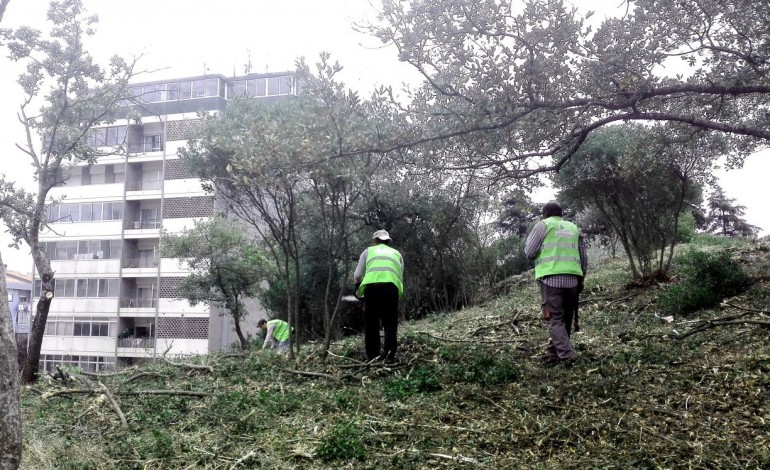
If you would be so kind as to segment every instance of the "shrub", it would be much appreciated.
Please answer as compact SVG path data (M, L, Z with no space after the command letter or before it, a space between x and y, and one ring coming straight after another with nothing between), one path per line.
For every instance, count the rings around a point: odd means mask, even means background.
M709 253L697 251L689 251L679 258L679 262L682 266L682 273L687 277L684 281L671 287L660 295L658 301L665 313L679 315L685 315L698 310L717 307L724 298L736 295L744 291L750 286L751 280L738 263L731 259L729 252Z
M386 399L391 400L397 400L409 397L418 393L431 392L441 390L442 386L439 380L439 374L435 369L428 367L417 367L408 377L386 381L383 387L383 394Z
M503 384L516 381L520 378L521 372L518 365L505 359L487 355L475 357L472 362L459 363L449 367L449 379L455 382L478 383L485 385Z
M353 421L348 420L337 422L331 430L322 437L315 453L317 457L326 462L330 462L336 460L364 460L366 453L356 425Z

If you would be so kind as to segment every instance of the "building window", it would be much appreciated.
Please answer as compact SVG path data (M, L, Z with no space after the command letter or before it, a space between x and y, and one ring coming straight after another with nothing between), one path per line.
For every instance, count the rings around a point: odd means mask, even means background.
M192 85L190 81L179 82L179 99L190 99L192 95L191 94L191 87Z
M71 366L78 367L82 370L87 371L94 372L107 370L115 368L115 358L99 356L73 355L58 355L44 354L40 356L39 369L49 372L54 372L56 366Z
M280 81L281 77L271 77L267 79L267 95L272 96L280 94Z
M118 220L122 219L123 209L123 202L96 202L94 203L66 204L54 205L48 206L48 223L88 222L106 220Z
M231 83L228 88L228 98L242 97L246 96L247 90L247 80L236 80Z
M93 278L91 279L58 279L54 283L54 296L62 298L95 298L99 297L104 298L117 298L119 293L120 280L116 278L98 279ZM35 291L39 293L42 288L42 282L39 278L34 281Z
M127 129L122 126L118 127L114 127L106 128L107 134L107 138L106 140L107 146L117 146L121 145L125 142Z
M292 76L280 76L279 79L279 94L284 95L291 94L292 90Z
M163 135L157 134L155 135L150 135L144 136L144 151L146 152L163 151L162 136Z

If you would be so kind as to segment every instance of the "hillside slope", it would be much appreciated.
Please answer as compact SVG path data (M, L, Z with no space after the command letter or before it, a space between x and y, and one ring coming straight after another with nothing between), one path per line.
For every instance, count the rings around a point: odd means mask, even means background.
M694 247L703 250L730 250L756 281L750 290L723 303L723 307L668 321L661 316L655 299L664 285L644 290L626 288L626 261L607 259L593 266L581 301L581 331L572 336L582 358L573 367L546 367L535 359L547 342L547 333L538 316L536 286L529 274L509 280L509 294L476 307L401 325L399 365L361 365L362 338L352 338L333 344L331 356L324 361L313 344L307 347L296 364L272 353L252 352L239 356L216 355L187 359L206 368L190 368L161 361L113 375L83 375L73 371L70 384L49 381L24 391L25 441L23 468L272 468L614 468L770 468L770 354L770 315L770 250L768 245L731 242Z

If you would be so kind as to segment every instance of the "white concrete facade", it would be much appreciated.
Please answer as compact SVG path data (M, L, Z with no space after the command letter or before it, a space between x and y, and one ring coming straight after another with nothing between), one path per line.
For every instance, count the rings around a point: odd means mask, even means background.
M41 353L41 366L49 370L58 363L76 365L88 370L99 370L130 364L163 354L169 357L229 349L235 338L232 321L202 304L192 305L178 296L177 285L189 272L183 260L160 257L162 231L177 233L214 214L214 198L204 191L200 181L181 166L177 154L195 134L200 112L217 113L224 110L228 99L235 93L256 93L255 98L269 99L296 93L296 85L288 74L253 74L243 77L226 78L220 74L132 85L136 96L145 103L133 111L143 115L94 127L88 144L110 155L101 157L92 165L79 164L66 169L67 183L50 190L49 228L40 239L52 263L56 284ZM256 331L255 321L265 315L258 306L242 328L251 333ZM32 295L41 293L37 275Z

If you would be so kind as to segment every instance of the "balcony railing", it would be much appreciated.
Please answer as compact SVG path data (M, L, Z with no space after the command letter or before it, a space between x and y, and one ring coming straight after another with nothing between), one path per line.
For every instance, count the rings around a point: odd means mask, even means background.
M155 342L155 338L124 338L118 339L118 347L125 348L131 348L150 349L154 348Z
M158 268L159 257L153 257L151 258L128 258L123 260L122 265L123 268L138 268L142 269L149 268Z
M129 297L131 298L120 298L120 308L155 308L157 305L157 299L152 299Z
M126 183L126 191L137 191L158 190L162 189L163 181L159 180L155 180L151 181L130 181Z
M161 226L161 220L147 220L143 221L139 221L126 221L125 229L159 229Z
M146 153L163 151L165 147L165 142L143 142L145 143L131 144L128 145L128 152L132 154L141 154Z
M30 323L30 308L29 304L22 303L17 306L17 315L15 329L16 333L29 333Z

